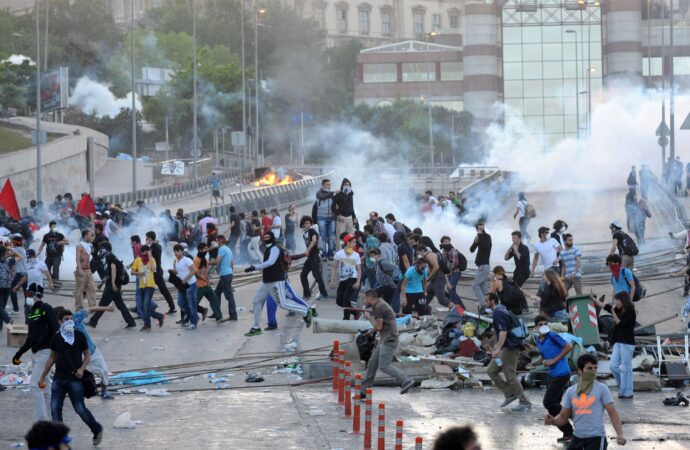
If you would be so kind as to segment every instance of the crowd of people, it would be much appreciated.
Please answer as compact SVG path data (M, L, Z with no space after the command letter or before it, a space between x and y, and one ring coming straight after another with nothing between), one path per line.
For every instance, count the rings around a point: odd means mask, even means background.
M467 300L477 301L479 313L492 315L496 342L487 349L492 357L487 373L505 396L502 407L518 401L515 412L532 409L516 376L519 355L525 346L525 336L514 331L522 316L533 305L539 312L535 319L536 345L552 375L543 402L549 413L545 423L558 426L571 449L604 446L603 410L610 414L621 445L626 442L608 387L595 381L597 358L583 356L576 362L580 378L576 386L568 387L570 371L566 358L570 346L549 328L552 322L567 321L566 299L572 292L582 296L582 252L564 219L539 228L533 242L527 230L535 214L524 193L519 193L515 215L519 229L506 236L491 236L483 219L474 222L476 233L466 251L475 255L471 290L474 298L462 298L457 286L469 263L464 249L457 248L446 234L437 243L420 228L401 223L393 213L370 212L365 218L357 217L352 182L345 177L335 192L326 178L315 195L311 213L299 217L293 204L282 217L278 209L238 212L231 206L227 232L221 233L222 224L207 211L193 224L180 208L173 217L167 210L157 215L141 201L132 212L98 198L92 215L82 216L69 193L58 197L48 207L32 202L31 216L19 222L6 218L0 231L4 245L0 247L0 327L20 311L16 293L24 292L28 339L12 360L17 364L30 349L38 376L31 379L37 420L61 420L63 399L68 393L78 414L93 431L94 445L101 440L103 428L86 408L80 388L87 366L101 376L101 398L110 399L107 364L86 329L96 328L103 313L118 309L128 329L142 321L142 333L165 325L167 316L181 313L176 323L191 331L197 329L199 322L210 318L219 323L238 320L233 285L236 264L246 266L245 272L261 271L261 281L252 302L254 322L245 336L256 336L277 328L275 313L277 306L303 318L307 328L316 314L315 305L334 296L344 320L363 318L372 322L371 334L380 336L362 388L372 385L378 368L398 380L403 394L413 387L415 382L392 364L398 341L395 314L431 315L431 302L436 298L439 312L468 308ZM612 302L592 296L593 303L613 317L611 370L619 387L619 399L632 398L632 358L634 347L635 301L645 294L634 272L637 244L618 220L610 221L611 245L606 261L611 274ZM52 308L44 299L44 292L59 283L66 247L75 247L75 287L74 310ZM452 193L437 198L428 190L420 200L421 215L466 214L466 197ZM492 245L505 242L504 261L512 261L515 269L510 277L502 265L491 266ZM301 296L290 285L288 271L293 260L304 259L300 275ZM123 301L123 286L135 283L135 305L129 309ZM159 312L153 295L157 288L168 305L167 313ZM49 227L36 249L31 234L46 223ZM636 197L638 182L630 178L626 210ZM644 226L635 218L632 230L640 244L644 242ZM541 272L538 290L529 293L524 284ZM648 188L643 181L637 208L642 211ZM114 253L125 241L131 248L131 254ZM58 366L51 385L47 375L54 363ZM262 330L261 323L265 305L269 324ZM72 242L73 229L80 231L80 242ZM4 308L11 297L13 311L9 315ZM221 307L221 297L226 296L227 317ZM297 253L299 232L305 249ZM130 231L146 229L143 239ZM175 303L168 283L178 291ZM594 412L586 413L583 397ZM211 311L200 303L206 297ZM640 169L640 179L651 176ZM100 302L95 297L102 286ZM690 275L690 268L678 275Z

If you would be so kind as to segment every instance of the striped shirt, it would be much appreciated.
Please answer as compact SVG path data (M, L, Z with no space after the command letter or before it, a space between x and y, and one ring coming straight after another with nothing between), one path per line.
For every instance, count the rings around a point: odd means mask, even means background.
M563 262L565 266L565 276L567 277L575 273L575 276L579 278L582 275L580 271L576 272L577 262L577 257L581 257L581 251L575 247L571 247L570 249L566 249L562 250L560 254L560 258Z

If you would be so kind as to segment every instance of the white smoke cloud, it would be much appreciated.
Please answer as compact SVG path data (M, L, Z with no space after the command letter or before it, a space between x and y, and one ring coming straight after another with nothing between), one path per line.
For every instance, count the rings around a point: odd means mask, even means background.
M23 55L16 54L12 54L7 58L1 61L0 62L1 63L9 63L15 65L19 65L23 64L24 61L29 61L29 65L34 66L36 66L34 62L30 57Z
M116 98L108 86L99 83L87 77L83 77L78 80L69 101L69 105L76 107L88 115L94 112L97 117L102 117L107 116L114 117L119 113L122 108L131 108L132 100L132 92L128 93L124 98ZM137 111L141 111L141 104L139 98L135 98L135 107Z

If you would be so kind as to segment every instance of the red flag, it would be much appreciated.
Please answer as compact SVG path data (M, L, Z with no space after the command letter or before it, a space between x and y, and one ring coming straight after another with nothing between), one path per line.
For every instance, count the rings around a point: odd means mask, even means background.
M0 205L6 212L10 216L17 220L21 219L20 211L18 205L13 187L9 179L8 178L1 192L0 190Z
M77 213L84 217L88 217L96 214L96 210L95 205L90 195L87 194L82 197L79 202L76 209Z

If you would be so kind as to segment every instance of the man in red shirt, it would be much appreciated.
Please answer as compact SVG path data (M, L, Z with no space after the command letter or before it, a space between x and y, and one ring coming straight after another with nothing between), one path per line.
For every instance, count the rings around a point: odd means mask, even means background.
M270 232L273 224L273 218L269 215L267 215L267 213L265 209L261 209L260 211L262 228L261 231L261 235L263 240L263 235L268 232Z

